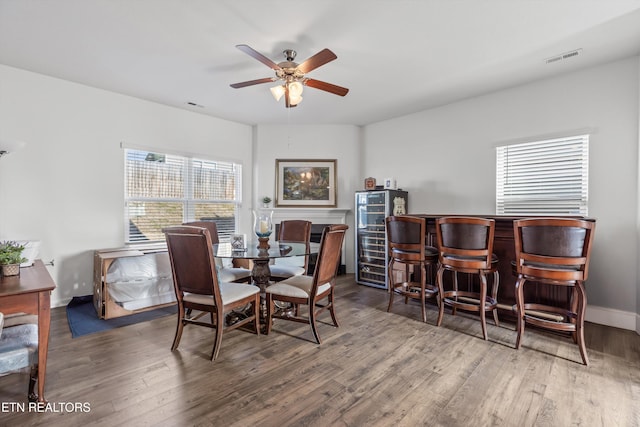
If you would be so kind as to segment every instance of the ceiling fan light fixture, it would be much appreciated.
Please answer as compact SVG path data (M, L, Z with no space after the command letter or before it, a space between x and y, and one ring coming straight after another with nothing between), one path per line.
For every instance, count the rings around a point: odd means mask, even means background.
M291 106L296 106L302 101L303 97L301 96L303 91L303 84L298 81L295 81L288 83L289 98L289 102Z
M290 96L290 105L293 106L297 106L301 101L302 103L303 97L301 96Z
M290 93L292 97L300 97L303 91L303 85L299 81L295 81L288 84Z
M272 94L276 101L279 101L285 93L285 89L284 85L281 85L270 88Z

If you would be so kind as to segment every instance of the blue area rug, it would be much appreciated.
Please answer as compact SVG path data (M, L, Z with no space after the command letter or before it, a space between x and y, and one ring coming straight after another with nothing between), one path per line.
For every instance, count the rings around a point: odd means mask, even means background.
M107 320L99 319L94 308L92 295L73 297L66 308L68 322L73 338L137 323L147 321L177 313L177 307L176 305L139 313L131 315Z

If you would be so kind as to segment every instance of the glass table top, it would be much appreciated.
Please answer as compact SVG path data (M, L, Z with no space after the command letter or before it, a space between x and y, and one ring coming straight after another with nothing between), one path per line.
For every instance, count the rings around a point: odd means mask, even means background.
M236 250L232 248L231 243L224 242L213 245L214 256L220 258L262 259L284 258L285 257L302 256L317 253L319 248L319 243L310 243L310 251L307 252L305 243L299 242L275 241L269 242L271 248L267 249L258 248L258 241L250 241L245 249L241 250Z

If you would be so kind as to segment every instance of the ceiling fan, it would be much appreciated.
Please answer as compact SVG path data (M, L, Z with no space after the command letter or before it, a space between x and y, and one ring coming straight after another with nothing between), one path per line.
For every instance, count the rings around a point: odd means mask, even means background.
M305 74L337 58L335 54L329 49L324 49L298 65L294 60L297 53L293 50L287 49L282 52L287 60L277 64L248 45L241 44L236 47L269 67L275 71L275 76L231 84L232 88L241 88L258 84L280 81L284 84L270 88L277 101L284 95L286 108L295 107L302 99L303 85L326 91L343 97L348 93L349 89L318 80L305 77Z

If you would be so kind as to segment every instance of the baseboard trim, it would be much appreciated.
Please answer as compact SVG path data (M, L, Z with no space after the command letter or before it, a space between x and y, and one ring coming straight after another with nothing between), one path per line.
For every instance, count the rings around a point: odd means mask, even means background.
M634 331L640 334L640 315L635 313L591 305L587 305L585 320L590 322L614 327Z

